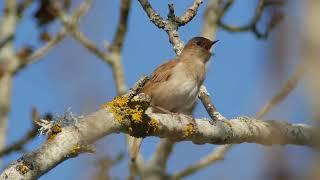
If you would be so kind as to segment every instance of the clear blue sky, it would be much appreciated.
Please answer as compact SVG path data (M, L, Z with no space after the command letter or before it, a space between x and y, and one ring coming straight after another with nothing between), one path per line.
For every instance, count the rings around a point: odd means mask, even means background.
M109 67L90 53L71 38L67 38L38 63L28 67L16 75L14 79L8 138L8 144L18 139L31 127L30 112L33 105L41 112L63 113L66 108L71 107L73 111L83 114L96 110L103 103L111 99L116 95L112 75ZM286 53L286 64L281 77L275 77L274 64L277 60L272 61L270 53L272 47L271 38L278 38L273 33L267 41L258 40L250 33L232 34L219 29L217 37L220 41L214 49L215 55L212 60L207 79L205 83L219 111L225 116L229 118L242 115L253 116L262 105L279 90L281 86L290 75L300 60L296 45L300 39L302 14L301 2L293 1L285 10L287 14L286 22L291 28L287 36L296 38L289 40L290 47ZM130 13L128 34L124 43L123 59L126 82L130 87L142 74L149 74L158 64L175 56L166 34L151 24L137 1L133 0L132 9ZM186 179L242 179L253 180L262 178L266 164L265 153L268 147L251 144L242 144L237 146L228 153L225 160L207 168L200 172ZM111 41L116 27L118 17L119 1L96 0L90 12L82 19L81 30L102 48L104 40ZM271 112L266 118L284 120L294 122L308 123L311 116L310 109L304 93L303 83L300 83L297 89L278 107ZM85 179L89 177L94 165L94 160L97 156L90 154L84 154L64 162L40 178L45 180L62 179ZM189 164L197 161L213 149L215 145L197 145L187 142L182 142L176 146L169 162L169 172L174 172L182 169ZM41 45L37 37L38 31L35 22L30 20L33 10L37 7L32 7L28 11L24 20L18 26L15 46L17 49L27 44L37 47ZM291 169L296 174L303 173L308 167L310 149L304 147L286 146ZM237 1L225 20L230 23L241 24L248 22L255 5L254 1ZM98 141L98 151L114 155L120 151L125 152L125 139L123 135L115 135ZM186 26L180 29L181 38L185 41L194 36L198 36L201 28L203 11L206 3L204 3L195 19ZM146 138L141 151L145 157L150 157L159 139L155 138ZM112 169L112 177L127 178L127 156L126 159ZM155 9L159 11L162 16L166 16L168 1L154 1L150 1ZM181 14L186 7L191 4L192 0L186 1L175 1L176 13ZM44 138L39 136L32 143L28 144L27 149L31 150L37 147L43 142ZM195 110L195 117L205 117L208 116L200 103ZM22 153L14 153L4 159L4 165L20 157ZM60 27L60 23L56 23L50 27L50 32L56 32ZM0 9L3 5L1 0Z

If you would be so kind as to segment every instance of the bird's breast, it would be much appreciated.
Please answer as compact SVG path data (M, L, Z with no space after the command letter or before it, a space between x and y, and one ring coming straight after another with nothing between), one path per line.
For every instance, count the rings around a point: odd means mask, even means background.
M197 80L191 76L187 69L177 66L177 68L173 71L172 75L169 80L164 83L159 84L159 87L152 92L152 102L153 104L164 108L170 111L175 112L179 112L184 113L192 107L193 107L196 101L199 90L199 84ZM192 112L188 113L189 114Z

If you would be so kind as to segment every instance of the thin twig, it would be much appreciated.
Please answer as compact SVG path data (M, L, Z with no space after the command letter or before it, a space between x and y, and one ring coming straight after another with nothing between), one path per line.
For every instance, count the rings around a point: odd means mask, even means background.
M38 127L35 126L35 127L28 131L22 138L5 148L0 151L0 157L5 156L9 154L14 152L15 151L19 151L23 150L25 144L26 144L36 136L38 132Z
M29 65L33 64L37 62L48 53L49 53L51 49L52 49L59 43L67 36L67 33L65 29L63 27L51 40L41 47L34 52L29 56L28 56L24 59L20 59L20 62L18 67L14 69L13 73L17 73L20 70Z
M274 1L270 2L265 0L259 0L259 1L255 9L255 11L254 15L250 21L250 22L244 25L240 26L229 25L223 22L222 19L226 13L227 11L232 5L234 1L233 0L229 0L225 5L220 14L220 16L217 22L219 26L220 27L225 30L232 32L246 32L251 31L257 38L261 38L263 39L267 38L269 34L273 29L275 25L279 23L283 17L280 13L276 14L271 18L270 22L267 26L265 32L260 32L257 27L260 20L264 11L267 7L273 6L277 7L278 6L282 6L284 3L281 1Z
M307 62L304 63L300 65L299 65L293 74L287 81L278 93L271 98L258 112L256 115L257 120L258 119L260 119L264 116L269 112L270 112L272 108L273 108L282 102L296 87L299 81L305 73L307 69Z
M187 176L191 175L216 162L219 161L223 160L224 156L224 155L231 147L231 145L225 145L227 146L222 146L218 147L206 156L201 159L200 161L195 164L189 166L183 170L179 172L172 175L170 179L177 180Z

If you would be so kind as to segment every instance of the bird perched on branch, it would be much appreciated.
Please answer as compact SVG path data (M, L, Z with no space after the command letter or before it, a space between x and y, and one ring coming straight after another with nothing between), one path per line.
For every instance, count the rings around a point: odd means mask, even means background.
M175 113L180 113L188 115L191 115L194 107L195 106L200 88L205 78L211 54L210 49L217 41L212 41L203 37L194 37L186 44L180 55L173 59L159 66L152 74L150 79L141 90L140 93L144 93L151 97L151 103L152 111L156 113L164 113L168 112ZM134 161L141 145L141 139L135 139L132 148L132 161Z

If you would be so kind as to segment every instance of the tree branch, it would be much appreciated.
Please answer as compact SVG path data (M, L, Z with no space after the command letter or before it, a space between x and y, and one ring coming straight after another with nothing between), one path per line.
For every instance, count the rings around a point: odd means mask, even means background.
M168 138L174 141L191 141L197 144L202 144L207 143L214 144L245 143L243 142L265 144L290 144L312 146L316 144L316 129L304 124L293 124L277 121L263 121L246 117L237 118L227 121L218 121L212 126L207 119L195 119L196 128L190 124L191 117L182 115L172 115L147 113L150 119L141 123L141 127L144 127L147 132L146 136L157 136L163 138ZM37 178L57 165L67 159L75 156L82 152L82 147L89 143L91 143L104 136L114 133L136 133L130 129L133 120L125 118L120 120L118 116L118 112L110 113L107 106L106 109L102 109L90 114L83 118L73 125L62 127L60 131L49 139L39 149L25 155L16 162L7 167L1 175L1 178L9 177L13 179L32 179ZM139 101L139 105L145 103L144 101ZM129 107L122 107L125 109Z
M278 1L273 1L259 0L259 1L256 7L254 15L249 23L241 26L228 25L221 20L227 11L232 5L234 1L233 0L229 0L225 5L221 12L217 22L219 26L223 29L227 31L234 32L244 32L251 31L257 38L261 38L263 39L267 38L269 34L278 23L282 20L283 16L281 13L279 13L273 14L271 19L269 23L266 28L265 32L260 32L257 27L260 20L264 11L267 7L274 6L282 6L283 4L282 0Z
M17 12L17 0L5 0L3 4L4 6L4 10L3 15L0 20L0 38L5 40L0 50L0 66L2 66L4 72L0 72L0 131L0 149L1 151L4 147L7 135L8 114L10 110L11 89L12 87L12 74L7 70L14 66L18 63L18 61L15 55L14 49L12 43L13 38L6 39L9 37L13 37L15 33L16 29L16 24L18 19Z
M190 6L186 12L180 17L176 17L174 13L174 8L173 4L169 4L169 10L168 19L164 20L152 7L148 0L139 0L140 3L150 20L153 24L167 32L169 38L169 42L173 45L173 48L178 56L181 52L184 46L183 42L180 40L178 30L180 26L184 26L194 18L202 1L203 0L195 0L192 6Z
M13 143L9 146L5 148L0 151L0 157L7 155L15 151L19 151L23 149L24 145L34 138L37 135L38 131L38 127L35 126L35 127L27 132L22 138L17 141Z
M43 46L39 48L29 56L27 56L23 59L18 60L21 62L12 70L13 73L17 73L18 72L27 66L35 63L39 61L43 57L52 49L59 43L67 36L67 33L65 29L63 27L51 40L44 45Z
M216 148L210 153L195 164L193 164L189 166L180 172L178 172L172 175L170 179L177 179L177 180L182 178L193 174L199 171L216 162L219 161L223 160L224 156L224 155L231 147L231 145L227 145L225 146L221 146Z
M272 97L272 99L267 102L259 111L256 116L259 120L260 119L269 112L270 112L270 110L281 102L294 90L297 85L299 81L305 73L308 68L308 63L310 62L304 62L298 66L293 74L287 81L282 88L277 94Z

